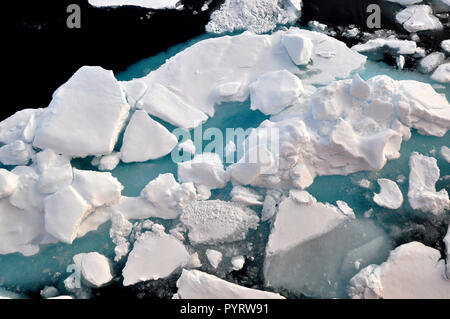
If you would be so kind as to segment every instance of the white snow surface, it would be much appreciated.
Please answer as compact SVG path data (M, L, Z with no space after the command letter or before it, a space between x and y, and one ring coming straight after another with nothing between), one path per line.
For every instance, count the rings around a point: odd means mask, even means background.
M206 27L207 32L217 33L236 32L234 31L248 30L257 33L265 33L271 31L278 25L286 24L294 22L299 18L301 10L301 0L226 0L218 10L214 11L211 15L210 20Z
M417 242L411 242L401 245L392 251L387 261L379 265L370 265L362 270L350 280L348 291L350 297L354 298L375 299L373 298L394 299L448 299L450 295L450 286L448 282L445 278L445 264L444 260L440 260L440 251Z
M388 179L382 178L377 180L380 187L380 193L374 194L373 200L380 206L391 209L396 209L400 208L403 202L403 196L401 191L397 184L393 181Z
M226 281L212 275L196 270L188 270L184 269L180 277L177 282L178 291L174 298L181 299L285 299L280 295L275 293L258 290L240 286Z
M171 9L175 8L179 0L87 0L91 5L95 7L105 7L128 6L136 6L151 9Z
M163 232L152 232L144 232L140 238L135 242L133 250L129 254L127 262L122 272L124 279L124 286L132 285L142 281L155 280L167 277L177 269L184 266L189 261L190 256L185 247L181 242L174 237Z
M415 152L413 152L410 158L409 164L410 168L409 183L408 198L410 205L413 209L436 215L439 215L450 208L450 203L449 196L445 188L437 192L435 186L440 176L440 171L435 158L425 156Z
M112 152L124 123L128 115L130 107L127 103L124 93L121 88L112 71L108 71L100 67L83 66L64 84L55 91L50 105L44 110L37 125L36 132L33 142L34 147L42 149L50 148L58 153L74 157L85 157L91 155L106 155Z

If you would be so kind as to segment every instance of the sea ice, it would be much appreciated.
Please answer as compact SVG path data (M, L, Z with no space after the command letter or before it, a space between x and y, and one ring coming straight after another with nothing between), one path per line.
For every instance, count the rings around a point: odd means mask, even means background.
M180 219L189 231L188 236L192 244L209 244L238 241L245 239L248 229L256 229L259 219L254 211L235 203L218 200L204 201L192 202L184 208Z
M281 295L274 293L249 288L241 286L228 282L217 277L197 270L185 270L185 268L177 282L178 291L173 297L177 299L285 299Z
M418 70L423 73L427 74L430 73L436 69L445 59L445 54L441 52L432 52L425 57L420 60L418 64Z
M431 7L427 5L413 5L409 6L396 14L396 21L403 25L404 29L410 32L414 32L430 30L437 30L443 28L442 24L438 18L433 15L433 12Z
M290 23L295 21L299 17L301 10L301 0L295 0L279 1L277 0L226 0L218 10L214 11L211 15L210 20L206 27L206 32L218 33L233 32L243 30L248 30L257 33L265 33L274 29L277 25Z
M231 261L233 268L234 271L238 271L242 269L244 267L245 261L245 257L243 256L236 256L232 258Z
M31 145L27 144L20 140L17 140L1 147L0 148L0 162L6 165L25 165L29 162L33 155L33 151Z
M443 63L435 70L431 76L431 79L438 82L445 83L450 83L450 63Z
M450 54L450 40L444 40L441 42L441 46L442 50L448 54Z
M2 198L6 197L10 195L17 189L19 181L19 177L15 174L8 171L4 169L0 169L0 198Z
M85 157L91 155L106 155L112 152L123 125L128 116L130 107L127 103L121 87L115 78L113 72L97 67L84 66L77 71L68 81L55 91L50 105L45 109L37 126L33 146L42 149L50 148L58 153L76 157Z
M214 269L217 269L222 260L222 253L216 250L211 249L207 249L205 253L209 262Z
M155 280L168 277L177 269L184 266L189 261L190 256L185 247L181 242L172 236L162 232L144 232L135 243L133 249L129 254L127 262L123 271L124 280L122 285L127 286L132 285L142 281Z
M79 260L80 272L83 278L88 285L97 288L105 285L110 282L113 278L112 274L111 263L109 259L102 255L96 252L92 252L88 253L84 253L74 256L74 261L75 259Z
M191 183L185 183L181 184L177 183L174 177L170 172L166 174L161 174L154 180L149 183L141 192L141 197L150 202L159 212L160 217L164 216L165 219L171 219L176 218L180 215L183 208L188 204L196 199L196 191L194 185Z
M91 163L93 166L97 166L99 170L104 171L110 171L115 169L119 163L121 158L121 156L119 152L113 152L112 154L94 158Z
M171 9L175 8L180 1L178 0L87 0L91 5L95 7L105 7L128 6L136 6L151 9Z
M397 184L389 179L382 178L377 180L380 187L380 193L374 194L373 198L374 202L380 206L385 207L391 209L396 209L400 208L403 202L403 196Z
M120 151L121 155L121 160L126 163L135 162L142 162L159 158L169 154L178 143L176 136L169 132L165 127L149 117L145 111L137 110L132 116L124 134L123 143Z
M262 201L263 197L254 190L239 185L235 185L237 186L234 186L230 193L233 202L237 202L247 206L256 205L263 205Z
M435 185L438 180L440 175L440 171L435 158L425 156L415 152L413 152L410 158L409 164L410 168L409 183L408 198L410 205L413 209L438 215L450 208L450 203L449 196L446 190L443 189L438 192L436 190Z
M363 269L355 276L350 281L348 292L350 297L354 298L375 299L373 298L394 299L434 299L449 298L450 294L450 286L448 282L445 278L445 260L440 260L441 256L440 251L417 242L411 242L400 246L392 251L387 261L379 265L370 265Z
M448 162L450 163L450 148L446 146L442 146L440 152L441 156Z
M284 34L282 37L282 43L286 49L289 55L293 62L297 65L306 65L310 62L314 47L312 41L308 38L298 34Z
M251 109L254 110L258 110L267 115L278 113L291 104L298 98L303 91L303 86L301 81L298 77L286 70L279 71L275 71L267 73L258 78L259 79L250 85Z

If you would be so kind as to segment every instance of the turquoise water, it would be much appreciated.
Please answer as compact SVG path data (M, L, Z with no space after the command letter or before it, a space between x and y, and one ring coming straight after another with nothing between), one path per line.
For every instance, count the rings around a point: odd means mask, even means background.
M346 201L359 218L364 218L364 213L372 208L372 213L366 217L374 220L388 233L397 244L416 238L420 234L403 231L402 227L408 224L409 229L427 218L411 210L406 199L409 170L408 163L411 152L415 151L437 158L442 176L450 174L450 164L441 158L439 151L442 145L450 146L450 132L442 138L421 136L414 131L411 140L403 142L400 159L389 161L380 172L361 172L347 176L332 176L318 177L308 191L320 201L334 203L338 200ZM62 281L70 274L66 272L67 266L71 264L73 255L83 252L97 251L109 257L113 257L113 246L108 234L109 224L105 224L97 231L75 241L72 245L59 244L44 246L38 255L31 257L24 257L18 254L0 256L0 286L18 291L37 291L47 285L55 285L62 288ZM121 163L111 172L125 187L123 196L137 196L145 185L162 173L172 173L176 176L177 167L169 155L161 159L143 163L127 164ZM214 127L220 128L223 133L227 127L240 127L245 129L258 126L266 117L261 112L250 111L248 100L241 103L227 103L217 107L216 115L203 125L203 130ZM399 184L405 198L404 204L398 211L388 211L374 204L372 200L373 192L378 192L377 178L388 178L396 181L399 175L406 176L405 182ZM172 56L191 45L209 37L205 35L171 48L167 51L134 64L125 71L116 75L118 80L128 80L141 77L156 69ZM386 64L368 61L366 67L360 73L364 80L379 74L386 74L395 79L412 79L433 84L427 76L413 72L396 70ZM435 237L442 236L445 226L440 219L428 225L434 227L429 238L424 235L423 240L432 245ZM269 229L266 224L259 227L260 234L254 232L249 235L261 246L267 238ZM229 184L226 189L213 191L213 198L228 200L230 188ZM73 160L73 166L85 169L93 169L88 158L84 160ZM363 189L355 183L362 178L368 179L372 184L371 189ZM439 85L437 91L444 94L450 99L450 86ZM437 183L438 190L444 188L449 191L449 181L442 180ZM258 250L263 253L262 247ZM168 125L168 129L174 129Z

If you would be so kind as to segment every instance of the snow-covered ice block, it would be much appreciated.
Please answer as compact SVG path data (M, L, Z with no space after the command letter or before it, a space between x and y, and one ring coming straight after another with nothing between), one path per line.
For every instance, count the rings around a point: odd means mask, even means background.
M101 287L109 283L113 279L112 272L111 263L109 259L103 255L96 252L91 252L89 253L82 253L74 256L74 260L79 258L80 271L82 278L88 285L96 288Z
M443 28L443 26L439 19L434 15L431 7L427 5L413 5L409 6L396 14L396 21L403 25L403 28L409 32L414 32L430 30L438 30Z
M217 269L222 260L222 253L216 250L211 249L207 249L205 253L208 260L211 265L214 269Z
M167 87L158 83L154 83L153 85L150 85L138 106L150 114L178 127L189 129L196 127L206 121L208 117L201 111L187 103L178 95Z
M440 260L441 256L440 252L433 248L424 245L418 242L411 242L401 245L392 251L387 261L379 265L370 265L362 270L350 280L348 291L349 296L353 298L359 298L372 299L376 298L391 299L448 299L450 295L450 286L448 282L445 278L445 264L444 260Z
M132 285L142 281L155 280L168 277L177 269L184 266L189 260L190 256L185 247L181 242L172 236L164 233L146 232L135 242L134 247L129 256L123 272L124 282L124 286Z
M437 192L435 186L440 176L440 171L435 158L425 156L415 152L413 152L410 158L409 164L410 168L408 197L409 203L413 209L418 210L436 215L442 214L446 210L450 208L450 203L449 196L445 188Z
M282 37L282 43L286 49L293 62L297 65L306 65L310 62L314 47L314 46L311 40L298 34L284 34Z
M69 163L63 166L49 168L42 173L38 180L37 187L40 192L44 194L48 194L56 192L59 189L72 183L73 176L72 167Z
M147 86L141 81L121 81L120 84L126 93L126 96L128 104L134 109L139 105L140 105L140 100L145 93L147 89Z
M386 235L370 221L354 219L345 215L341 210L334 206L316 202L305 204L301 204L289 197L281 202L266 249L266 258L264 264L264 276L266 285L278 289L285 289L295 293L299 293L322 298L341 297L345 296L345 287L348 279L356 273L356 268L342 267L342 263L348 253L378 237ZM383 247L365 251L358 259L362 265L367 265L376 261L380 261L379 257L389 250L390 245L383 245Z
M282 70L280 71L275 71L267 73L258 78L259 79L250 85L251 109L260 111L266 115L275 114L281 111L295 101L303 91L303 86L301 81L298 77L286 70Z
M291 23L298 19L301 11L301 1L297 0L290 0L282 2L275 0L226 0L220 7L211 14L210 20L206 27L207 32L215 33L236 32L234 31L248 30L255 33L265 33L274 29L277 25Z
M123 125L128 116L130 107L127 103L123 92L112 71L105 70L100 67L83 66L69 80L54 92L52 101L42 115L36 130L33 146L42 149L50 148L59 153L75 157L85 157L91 155L106 155L112 152Z
M369 98L371 92L371 88L370 87L359 75L360 74L357 74L353 77L350 92L351 96L355 97L362 100L365 100Z
M418 66L419 71L425 74L431 73L433 71L445 60L445 54L441 52L432 52L423 58L419 61Z
M184 152L189 153L193 155L195 154L196 150L196 148L192 140L189 139L183 142L178 145L178 149L179 151L181 150Z
M187 183L181 184L177 183L172 173L168 173L166 174L161 174L154 180L148 183L141 193L141 197L144 198L152 204L159 211L159 215L164 217L166 219L172 219L176 218L180 215L183 208L189 203L196 200L196 191L194 185L191 183Z
M228 181L229 178L223 167L223 163L218 154L214 153L203 153L197 155L190 161L182 162L178 163L178 179L182 182L192 182L197 185L203 185L210 189L224 188Z
M226 202L219 200L212 200L208 201L199 201L191 203L184 208L180 219L189 231L188 235L192 244L209 244L238 241L244 239L249 229L256 229L259 219L253 210L231 202Z
M438 82L445 83L450 83L450 63L443 63L435 70L431 76L431 79Z
M417 47L416 42L408 40L388 39L380 38L372 39L364 43L353 46L352 49L358 52L363 53L370 53L379 51L383 51L385 50L397 55L410 55L416 53Z
M33 141L36 125L37 119L43 110L41 109L25 109L17 112L11 116L4 120L0 122L0 143L8 144L18 140L21 140L28 143Z
M236 256L232 258L231 261L233 268L234 271L238 271L242 269L244 267L245 261L245 257L243 256Z
M380 193L374 194L373 198L374 202L380 206L385 207L391 209L396 209L400 208L403 202L403 196L401 191L397 184L393 181L388 179L382 178L377 180L380 187Z
M274 293L249 288L241 286L228 282L217 277L197 270L185 270L185 268L177 282L178 291L174 298L181 299L285 299L281 295Z
M12 142L1 147L0 148L0 162L6 165L25 165L29 162L32 157L33 153L32 147L28 144L27 144L20 140Z
M11 172L15 174L19 177L18 185L16 189L11 195L9 199L10 203L15 206L21 209L28 210L33 210L42 212L44 207L43 201L45 196L38 191L37 184L39 179L39 175L35 168L31 166L16 166Z
M42 213L34 210L23 210L11 205L7 198L0 199L0 254L20 253L26 256L30 256L39 252L38 239L44 234L44 217Z
M256 205L263 205L263 197L254 190L239 185L235 185L237 186L234 186L230 193L231 197L232 197L232 201L240 203L247 206Z
M65 243L71 244L77 235L78 228L82 221L88 214L91 210L91 206L86 201L72 186L66 186L55 193L46 197L45 200L45 228L46 232Z
M113 152L112 154L94 158L91 163L93 166L97 166L99 170L104 171L110 171L115 169L119 163L120 162L121 156L119 152Z
M151 9L171 9L175 8L179 0L88 0L89 4L95 7L105 7L128 6L136 6Z
M58 154L52 150L50 149L46 149L36 154L36 163L39 170L42 173L46 170L50 168L61 167L65 165L69 165L70 163L70 158L64 155Z
M0 169L0 198L2 198L6 197L10 195L17 189L19 181L19 177L15 174L10 172L5 169Z
M101 172L73 169L73 180L72 187L91 205L95 207L106 205L110 205L118 203L120 200L121 192L123 187L119 181L108 172Z
M448 54L450 54L450 39L448 40L444 40L441 42L441 46L442 50Z
M239 90L227 98L228 101L245 101L249 93L249 85L257 80L263 74L274 71L286 70L301 77L303 84L327 84L334 79L347 77L353 71L365 65L366 58L347 47L344 43L320 33L292 28L287 31L278 31L270 35L256 35L248 32L238 35L207 39L199 42L184 50L168 60L158 69L141 78L132 81L140 81L146 84L148 88L138 104L140 108L155 116L176 126L187 128L195 127L207 119L205 115L212 116L215 110L215 105L224 99L217 94L218 87L229 83L240 83ZM299 68L292 60L281 42L283 34L300 35L310 40L315 47L311 57L312 63L304 68Z
M137 162L142 162L159 158L169 154L178 143L176 136L169 132L165 127L148 116L146 112L138 109L133 115L125 131L122 146L120 151L122 161L126 163Z
M440 152L441 156L448 162L450 163L450 148L446 146L442 146Z

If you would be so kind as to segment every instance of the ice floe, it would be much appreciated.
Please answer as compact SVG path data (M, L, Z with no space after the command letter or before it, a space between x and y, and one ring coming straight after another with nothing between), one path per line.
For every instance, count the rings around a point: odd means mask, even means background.
M184 208L180 219L187 228L189 239L192 244L211 244L235 241L245 239L247 233L249 229L256 229L259 219L255 212L250 209L235 203L217 200L192 202Z
M356 273L357 268L348 266L344 261L352 260L352 264L356 261L361 265L368 265L382 256L390 246L386 241L384 233L370 222L359 220L345 214L335 206L314 201L299 203L292 195L281 202L269 239L266 249L266 256L264 264L264 276L266 285L278 289L286 289L292 292L315 296L340 297L345 295L345 286L349 277ZM382 243L378 245L366 245L372 240L381 236Z
M189 261L190 256L185 247L181 242L172 236L162 232L152 232L144 232L135 243L133 249L130 253L126 264L122 274L124 278L123 285L128 286L142 281L155 280L169 276L177 269L184 266Z
M33 146L42 149L50 148L58 153L76 157L85 157L91 155L106 155L112 152L124 123L127 118L130 107L127 103L124 92L111 71L104 70L100 67L93 67L83 66L69 80L54 92L52 102L43 112L36 128L36 134L33 141Z
M205 253L210 264L214 269L217 269L222 260L222 253L216 250L212 249L207 249Z
M450 148L446 146L442 146L444 147L441 147L440 153L443 158L448 162L450 163Z
M445 54L441 52L432 52L420 60L418 66L418 70L423 73L427 74L430 73L436 69L445 59Z
M409 6L396 14L396 21L403 25L403 28L409 32L414 32L430 30L438 30L443 28L443 26L439 19L433 15L433 11L431 7L427 5L413 5Z
M337 78L345 78L353 71L364 65L366 58L350 49L342 42L316 32L292 28L287 31L278 31L270 35L258 35L248 32L239 35L208 39L197 43L169 59L164 65L142 78L130 82L140 81L147 86L146 92L139 102L139 107L150 114L178 127L192 128L207 120L206 114L210 116L214 115L214 106L223 99L216 94L218 90L233 94L226 99L230 101L243 101L249 96L249 85L268 72L285 70L297 75L304 75L303 84L326 84ZM292 60L281 40L285 35L300 36L311 41L314 47L310 64L304 68L298 68ZM239 86L233 85L231 92L222 86L240 82ZM126 91L130 84L123 86Z
M444 63L437 67L437 68L433 73L431 76L431 79L438 82L445 83L450 83L450 63Z
M169 154L178 143L176 136L169 132L165 127L149 117L145 111L137 110L132 116L130 121L125 131L122 146L120 151L121 155L121 160L126 163L135 162L143 162L145 161L159 158Z
M417 242L412 242L400 246L391 252L388 260L380 265L370 265L362 270L355 276L350 281L348 292L351 298L359 298L372 299L376 298L391 299L438 299L442 298L447 299L450 295L450 286L445 276L445 260L440 260L441 256L440 251Z
M228 282L217 277L197 270L184 270L177 282L178 291L173 297L177 299L285 299L281 295L274 293L249 288L241 286Z
M217 33L234 32L234 31L247 30L257 33L264 33L272 30L278 25L293 22L300 16L301 8L301 0L285 0L281 1L275 0L226 0L218 10L214 11L211 15L210 20L206 27L207 32Z
M109 283L113 278L112 274L111 263L109 259L102 255L96 252L92 252L88 253L84 253L74 256L74 260L79 259L80 273L83 279L90 286L97 288L105 285Z
M301 81L298 77L286 70L282 70L280 71L275 71L267 73L258 78L259 79L250 85L251 109L254 110L258 110L267 115L278 113L294 102L303 91L303 86Z
M231 261L233 268L234 271L238 271L242 269L244 267L245 263L245 257L243 256L236 256L232 258Z
M10 195L17 189L19 181L19 177L15 174L8 171L4 169L0 169L0 198L2 198L6 197Z
M128 6L136 6L151 9L170 9L175 8L179 0L87 0L91 5L95 7L105 7Z
M413 209L436 215L442 214L446 210L450 209L450 203L449 196L446 190L444 188L437 193L435 185L440 176L440 171L435 158L425 156L415 152L413 152L410 158L409 164L410 168L408 197L409 203Z
M396 209L400 208L403 202L403 196L398 186L395 182L384 178L382 178L377 180L380 187L380 193L374 194L373 200L380 206L391 209Z

